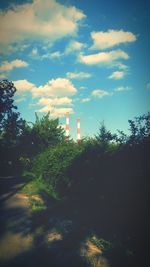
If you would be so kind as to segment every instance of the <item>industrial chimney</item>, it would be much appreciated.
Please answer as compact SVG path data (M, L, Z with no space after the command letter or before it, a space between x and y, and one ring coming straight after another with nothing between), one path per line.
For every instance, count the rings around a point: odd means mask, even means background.
M78 118L77 121L77 142L79 143L81 140L80 125L80 118Z
M66 115L66 140L70 139L69 138L70 133L69 122L69 112L67 112Z

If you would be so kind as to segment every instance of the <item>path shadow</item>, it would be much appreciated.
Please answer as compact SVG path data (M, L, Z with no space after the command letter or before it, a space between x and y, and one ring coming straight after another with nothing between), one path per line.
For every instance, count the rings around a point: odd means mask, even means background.
M5 201L12 196L22 189L25 185L27 183L32 179L28 177L14 176L8 176L6 177L0 177L0 205L2 205L2 202Z

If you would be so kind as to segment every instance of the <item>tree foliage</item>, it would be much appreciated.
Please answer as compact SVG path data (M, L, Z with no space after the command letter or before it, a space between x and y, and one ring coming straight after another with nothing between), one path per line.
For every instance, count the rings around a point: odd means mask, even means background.
M19 138L23 130L25 122L21 117L20 119L20 114L21 113L17 112L17 108L14 104L14 100L13 98L16 91L16 88L15 88L13 83L7 80L2 80L4 81L0 81L0 135L1 145L5 146L6 148L8 147L15 146L19 143Z
M106 125L105 127L104 120L100 125L99 131L97 135L96 136L96 140L102 144L104 145L108 144L111 140L112 141L116 139L116 135L111 133L108 129L107 131Z
M140 144L140 143L145 141L146 139L150 139L150 112L148 112L148 113L138 117L134 117L136 118L133 120L129 120L129 128L131 133L128 140L128 143L133 145L136 144Z
M47 149L40 154L36 156L33 162L32 170L31 170L35 177L39 179L43 179L50 184L50 186L60 194L64 194L67 190L69 186L71 186L72 181L71 180L71 176L69 175L71 166L72 166L72 162L80 155L82 151L82 147L75 143L70 141L68 141L54 146Z
M13 83L7 80L4 80L0 81L0 129L2 130L3 127L5 127L5 124L9 119L14 111L12 111L17 109L17 107L12 103L14 102L13 97L16 91L16 88L15 88Z
M45 115L41 118L40 119L36 113L36 119L34 123L28 124L30 123L26 123L22 136L21 140L22 148L21 148L27 155L31 156L43 151L49 147L49 146L53 146L64 141L64 131L59 125L59 120L57 119L50 119L49 117L49 112Z
M59 125L58 119L49 119L49 113L41 118L39 118L36 113L36 118L34 123L29 123L22 119L19 112L17 112L17 108L14 104L14 99L13 99L16 89L11 81L5 80L0 81L0 148L1 152L0 163L2 170L8 170L9 168L12 173L14 168L20 170L20 163L19 159L25 157L30 162L32 157L44 150L49 146L53 146L64 141L64 131Z

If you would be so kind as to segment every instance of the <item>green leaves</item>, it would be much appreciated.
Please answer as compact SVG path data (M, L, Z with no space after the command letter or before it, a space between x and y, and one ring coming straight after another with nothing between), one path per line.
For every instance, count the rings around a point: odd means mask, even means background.
M14 102L13 97L16 91L16 88L15 88L13 83L9 81L5 80L1 80L3 81L0 81L0 128L1 132L2 130L5 126L5 124L10 117L13 111L13 109L17 109L17 107L12 103Z
M47 149L47 150L37 156L34 161L32 171L35 175L37 177L43 176L42 177L43 179L49 182L50 185L57 191L61 194L62 194L66 191L69 186L71 182L71 180L69 176L69 171L73 161L80 153L81 151L81 147L76 144L72 142L64 142L62 143L57 145Z
M48 147L56 145L64 140L64 131L60 126L59 128L59 123L58 119L54 119L54 120L49 118L49 113L48 113L41 118L39 118L35 113L36 117L35 124L34 122L30 128L28 124L27 126L24 133L23 132L22 144L26 143L27 147L22 148L26 150L26 154L31 155L35 155L43 151Z

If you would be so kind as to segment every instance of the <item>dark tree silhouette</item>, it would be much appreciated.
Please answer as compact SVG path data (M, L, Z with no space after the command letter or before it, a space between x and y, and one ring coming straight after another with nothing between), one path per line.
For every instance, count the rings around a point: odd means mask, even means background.
M0 81L0 130L2 130L5 125L6 122L10 117L14 109L16 110L18 108L12 103L14 102L13 97L16 91L16 88L15 88L13 83L7 80L4 80Z
M20 153L18 148L20 140L20 137L22 133L24 128L25 122L21 117L20 119L20 114L21 113L17 112L17 108L14 104L14 100L13 98L16 91L16 89L11 81L6 80L2 80L1 82L0 80L0 152L1 150L0 159L0 165L2 172L9 169L10 166L14 168L14 166L18 160L19 156Z
M117 135L113 134L108 130L107 129L104 123L104 120L100 125L99 131L97 135L96 136L96 140L101 143L104 144L106 144L110 142L111 141L115 140L116 136Z
M7 147L15 146L19 141L18 139L22 132L24 127L25 122L24 120L20 118L20 114L21 113L17 112L17 108L14 104L14 100L13 98L16 91L16 89L11 81L5 80L1 81L0 82L0 137L1 145Z

